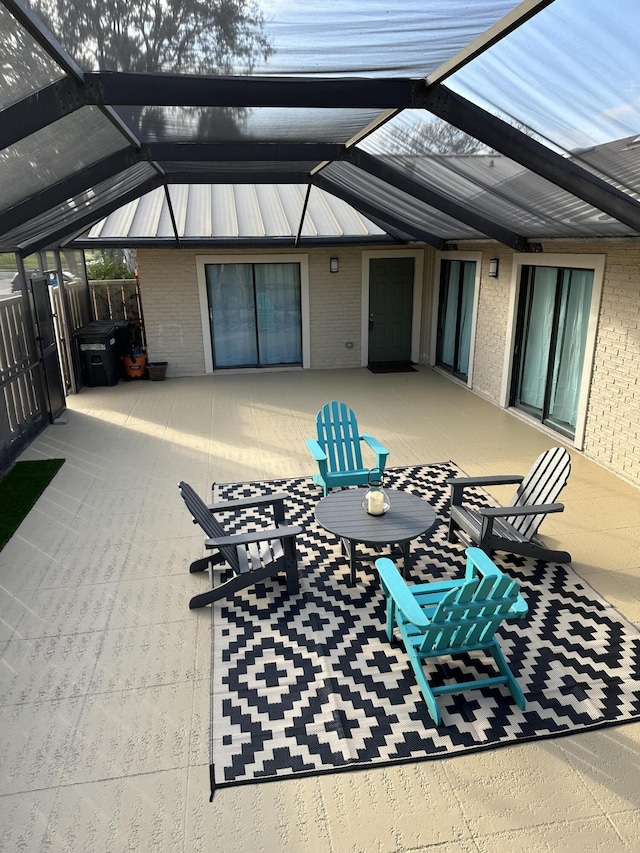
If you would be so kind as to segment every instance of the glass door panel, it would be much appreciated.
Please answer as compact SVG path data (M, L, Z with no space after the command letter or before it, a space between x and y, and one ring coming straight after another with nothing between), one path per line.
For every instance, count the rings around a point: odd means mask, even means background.
M471 342L471 331L473 315L474 295L476 267L475 262L463 262L462 267L462 283L460 305L460 313L458 329L458 354L457 373L467 379Z
M257 311L257 324L259 359L261 365L288 364L300 363L302 359L301 338L301 315L299 269L298 264L275 263L255 265L255 284Z
M457 376L466 380L468 375L473 311L476 266L474 262L450 260L443 260L441 268L438 333L436 363Z
M512 404L525 410L544 423L571 437L575 435L579 397L584 360L593 282L593 271L535 266L524 268L521 283L516 340L514 380Z
M300 275L299 263L254 264L250 263L206 264L206 274L214 363L215 368L265 366L280 364L299 364L302 360Z
M441 366L446 367L453 371L455 362L456 333L457 325L457 311L459 292L460 262L456 261L444 263L440 291L439 357L438 362ZM449 268L445 274L445 267Z
M255 311L252 264L211 264L206 266L206 273L209 296L211 327L214 355L214 365L218 367L256 366L258 362L255 329Z
M554 369L551 382L548 421L561 429L575 431L581 378L585 352L591 297L593 272L584 270L562 270L561 295L557 335L554 356Z
M522 349L519 380L516 396L516 403L540 418L542 417L550 353L554 310L557 269L538 267L529 269L535 270L535 288L533 276L529 277L522 293L523 305L523 332L520 338Z

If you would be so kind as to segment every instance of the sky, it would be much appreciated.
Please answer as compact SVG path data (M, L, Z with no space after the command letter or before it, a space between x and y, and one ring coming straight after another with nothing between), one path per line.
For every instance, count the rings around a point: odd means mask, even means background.
M264 70L270 73L307 73L333 75L363 75L426 76L519 4L514 0L368 0L302 0L260 0L259 4L265 18L265 30L275 49Z
M640 134L640 53L636 36L640 30L640 0L556 0L553 4L448 80L447 85L462 95L497 114L504 113L536 129L557 145L569 150L591 146L634 135Z
M640 26L640 0L557 0L447 81L446 85L501 117L508 116L537 130L557 148L572 151L640 133L640 51L636 43ZM328 0L321 3L296 0L260 0L275 51L265 68L255 72L382 76L426 76L519 4L510 0Z

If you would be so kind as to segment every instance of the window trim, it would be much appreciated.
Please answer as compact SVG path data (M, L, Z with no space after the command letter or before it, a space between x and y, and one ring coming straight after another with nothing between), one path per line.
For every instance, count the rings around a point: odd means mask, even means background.
M213 353L205 267L209 264L255 264L278 263L298 263L300 268L302 357L302 369L310 369L310 335L309 260L307 254L228 254L196 255L196 264L202 331L205 368L205 374L214 374ZM260 368L265 371L271 368ZM272 369L288 369L280 367ZM250 371L255 368L245 368Z
M508 319L500 404L504 409L512 409L509 404L514 362L513 354L517 324L517 307L520 288L522 266L544 266L568 269L585 269L593 271L593 285L578 405L576 416L576 429L572 444L578 450L583 450L586 424L586 419L594 364L600 306L602 297L606 259L606 254L569 254L522 253L513 256L513 262L510 289ZM559 440L571 442L571 439L517 410L521 416L558 436Z

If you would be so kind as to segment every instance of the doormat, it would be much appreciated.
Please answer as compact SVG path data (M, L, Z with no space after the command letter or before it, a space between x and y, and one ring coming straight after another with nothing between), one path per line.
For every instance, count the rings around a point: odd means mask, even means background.
M0 482L0 550L2 550L64 462L64 459L48 459L42 460L17 462L14 466Z
M212 796L215 788L448 757L456 754L584 731L640 718L640 633L569 567L502 553L496 563L519 582L530 612L526 618L503 623L499 633L500 644L528 702L525 711L519 709L504 686L438 697L443 723L437 728L430 718L402 644L391 646L385 636L384 598L373 562L381 554L365 547L354 588L347 585L349 568L336 537L317 526L313 510L322 493L309 477L217 486L219 499L232 499L270 492L288 491L287 523L301 525L304 531L297 539L301 592L288 598L283 578L274 577L212 606L211 737L210 779ZM446 541L450 489L445 480L462 473L453 463L385 469L385 486L410 492L431 502L438 515L438 524L429 534L412 542L407 577L409 583L463 576L464 548ZM444 666L429 662L431 683L487 675L487 660L479 655L458 661L448 657ZM267 521L253 510L224 523L236 532ZM489 497L477 488L471 495L476 506L491 505Z
M368 364L368 369L375 374L396 373L413 372L417 372L415 367L414 367L408 362L378 362Z

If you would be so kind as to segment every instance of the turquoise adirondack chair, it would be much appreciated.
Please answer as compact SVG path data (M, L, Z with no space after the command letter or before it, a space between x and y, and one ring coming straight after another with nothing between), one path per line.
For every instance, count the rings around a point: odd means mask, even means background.
M519 584L501 572L484 552L477 548L468 548L464 579L408 586L390 558L379 558L376 564L387 599L386 614L386 632L390 643L394 637L394 627L398 628L429 712L436 725L440 725L441 718L436 699L438 695L505 684L519 707L525 709L525 699L522 691L511 671L495 636L495 632L504 618L523 618L529 608L519 592ZM500 675L436 687L430 687L423 661L433 658L483 650L492 655Z
M353 485L363 485L367 483L370 469L375 468L383 472L389 451L371 435L359 433L356 417L352 409L342 402L333 401L324 405L316 415L317 438L307 438L307 445L320 470L313 476L313 481L322 486L326 497L329 489ZM360 442L366 443L376 455L376 464L368 467L364 466Z

